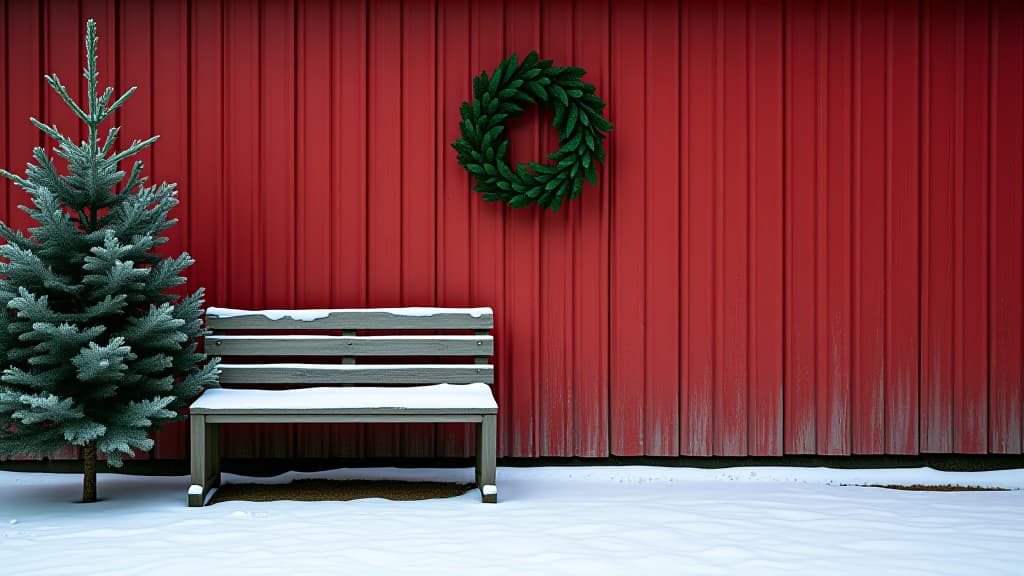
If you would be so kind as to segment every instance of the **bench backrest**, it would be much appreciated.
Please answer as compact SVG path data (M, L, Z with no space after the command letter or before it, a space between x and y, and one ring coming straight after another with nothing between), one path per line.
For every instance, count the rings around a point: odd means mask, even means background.
M207 327L214 332L205 338L205 353L228 358L221 365L221 384L263 384L297 386L351 385L389 385L494 383L493 367L487 360L493 353L493 311L489 308L392 308L252 311L210 307L207 311ZM357 360L373 357L373 363L361 364ZM260 357L247 362L236 357ZM279 358L288 358L290 362L280 363ZM264 361L274 356L275 362Z

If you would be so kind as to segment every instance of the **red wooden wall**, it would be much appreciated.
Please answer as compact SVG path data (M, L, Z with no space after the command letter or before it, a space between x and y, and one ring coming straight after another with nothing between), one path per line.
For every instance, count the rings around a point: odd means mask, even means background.
M1022 453L1022 305L1024 254L1024 13L1019 2L855 0L641 1L597 0L216 1L8 0L0 11L0 163L20 170L41 138L26 120L31 114L70 129L75 120L43 85L41 74L54 71L68 82L79 75L84 18L98 19L104 80L141 89L119 116L127 139L159 133L163 138L144 158L153 177L180 182L183 202L171 247L196 256L190 286L207 286L210 304L238 307L488 305L496 309L500 454L518 456ZM566 211L513 210L480 202L449 145L458 136L458 105L469 97L471 77L513 52L533 49L558 63L585 66L615 126L599 181ZM239 427L229 433L229 454L236 456L465 455L470 436L462 427L413 427ZM513 158L537 159L558 143L546 120L534 111L513 125ZM0 217L24 226L23 195L4 183ZM162 433L155 457L183 457L183 430Z

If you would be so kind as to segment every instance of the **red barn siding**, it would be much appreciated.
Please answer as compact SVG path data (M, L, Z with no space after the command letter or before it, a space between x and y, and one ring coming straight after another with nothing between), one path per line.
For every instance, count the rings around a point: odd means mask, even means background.
M6 1L0 11L0 165L19 170L41 138L26 120L30 114L69 127L75 120L42 85L42 73L57 72L80 95L81 25L90 16L100 23L103 78L123 88L137 83L140 92L119 115L127 139L159 132L162 141L143 157L154 179L178 181L182 203L168 252L187 249L197 260L188 286L207 286L210 304L240 307L483 305L495 307L501 455L524 456L1021 453L1024 414L1024 11L1018 2L854 0L640 1L611 0L167 1ZM561 213L515 210L481 202L449 146L458 136L458 105L469 97L471 78L512 53L533 49L558 63L585 66L615 125L598 183ZM233 428L226 436L229 456L420 456L469 454L472 436L461 426L286 426ZM538 159L558 144L547 117L533 109L510 125L513 159ZM23 195L4 181L0 217L24 228ZM153 458L184 457L184 430L177 425L161 434Z

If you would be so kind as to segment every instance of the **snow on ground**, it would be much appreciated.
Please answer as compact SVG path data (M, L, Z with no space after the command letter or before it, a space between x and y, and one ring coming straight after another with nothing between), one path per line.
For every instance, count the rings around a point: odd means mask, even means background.
M104 474L99 480L101 503L86 505L73 503L80 495L81 476L0 472L0 574L25 575L94 574L564 574L736 574L740 575L941 574L985 575L1024 574L1024 470L951 474L927 469L838 470L814 468L757 468L701 469L646 467L498 468L499 505L482 504L476 491L457 498L407 502L367 499L348 502L226 502L202 508L185 507L186 477L144 477ZM283 482L302 477L471 481L471 469L355 469L311 474L293 473L262 481ZM1009 492L914 492L851 486L858 483L947 484L1016 488ZM250 480L225 474L226 482Z

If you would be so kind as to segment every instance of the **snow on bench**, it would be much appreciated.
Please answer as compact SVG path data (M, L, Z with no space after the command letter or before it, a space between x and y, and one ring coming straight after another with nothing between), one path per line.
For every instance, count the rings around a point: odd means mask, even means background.
M206 353L225 357L246 357L244 362L221 364L221 385L289 386L285 389L222 388L207 390L190 406L192 480L187 499L190 506L203 506L220 484L219 425L228 423L387 422L466 422L475 424L477 435L476 478L484 502L496 502L496 403L489 385L494 382L493 367L487 360L493 355L493 312L488 308L414 308L270 310L207 309L207 326L213 331L205 340ZM472 357L472 363L425 363L398 360L392 363L356 364L358 357L390 357L404 358L427 357ZM380 331L428 331L457 330L474 334L380 335ZM261 356L294 357L304 361L282 363L259 362ZM360 330L374 330L375 336L359 335Z
M208 391L190 407L191 414L260 414L275 413L288 414L306 411L320 411L340 414L368 411L376 409L400 411L407 414L427 414L455 410L482 413L493 413L498 409L489 386L481 383L463 385L442 384L399 388L371 387L333 388L326 387L280 390L232 389L213 389Z

